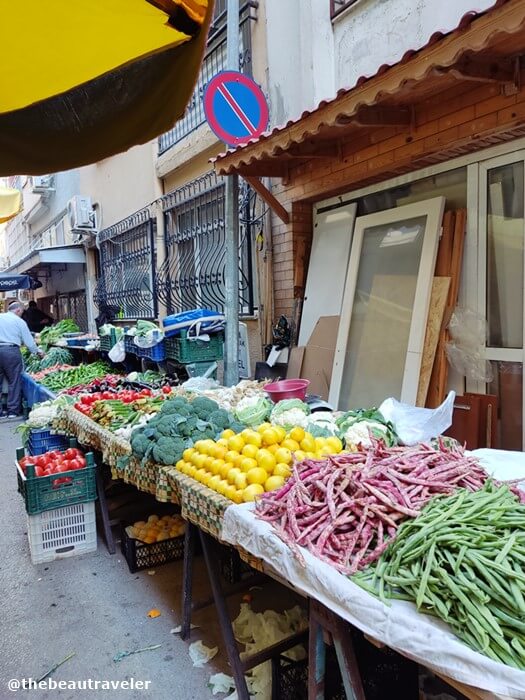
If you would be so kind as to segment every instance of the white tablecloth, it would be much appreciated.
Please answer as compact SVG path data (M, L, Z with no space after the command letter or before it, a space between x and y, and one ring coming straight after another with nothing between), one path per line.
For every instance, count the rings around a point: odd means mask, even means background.
M230 506L225 512L222 539L247 551L265 562L293 586L304 594L317 600L365 633L427 667L439 673L475 687L521 700L525 700L525 672L506 666L472 650L458 639L445 624L429 616L418 613L414 604L402 601L392 601L391 606L387 606L340 574L331 566L319 560L303 548L306 568L302 567L285 544L276 536L270 524L255 518L252 504ZM525 478L525 454L492 450L474 451L489 473L500 479Z

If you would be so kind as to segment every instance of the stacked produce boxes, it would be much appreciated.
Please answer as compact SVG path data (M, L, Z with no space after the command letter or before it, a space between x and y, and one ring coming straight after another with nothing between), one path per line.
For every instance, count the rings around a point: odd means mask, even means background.
M66 450L54 450L37 456L25 454L24 448L17 450L16 467L19 491L24 499L27 513L27 528L32 564L38 564L89 552L95 551L97 546L95 510L96 488L95 471L96 467L92 453L82 454L76 447L70 447Z

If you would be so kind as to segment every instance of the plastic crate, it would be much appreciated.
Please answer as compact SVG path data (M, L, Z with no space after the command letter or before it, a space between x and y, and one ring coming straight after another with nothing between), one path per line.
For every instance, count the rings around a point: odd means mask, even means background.
M125 334L124 337L124 346L126 354L131 354L138 355L139 348L134 344L134 336Z
M89 339L69 338L67 338L66 341L68 347L84 347L89 344Z
M29 435L27 446L26 445L28 453L32 456L37 456L52 450L64 450L68 448L70 444L70 440L68 436L60 434L53 434L50 430L44 429L32 429Z
M99 336L99 350L105 352L109 352L117 342L116 333L115 329L111 329L110 335L105 335Z
M153 568L163 564L182 559L184 555L184 535L161 541L149 544L133 538L127 534L125 526L121 526L121 550L127 562L130 572L134 573L141 570Z
M32 564L39 564L86 553L96 551L97 547L97 540L95 506L94 501L86 503L81 503L43 512L38 515L27 515L27 528Z
M135 345L135 351L138 357L145 358L158 362L166 359L166 353L165 344L163 340L154 346L149 348L141 348Z
M16 466L19 491L25 500L26 510L29 516L62 507L96 500L96 468L92 453L87 453L85 457L87 462L86 468L47 476L31 477L31 464L27 468L27 475L23 473L18 463L19 459L25 455L25 449L19 448L16 454L17 459ZM60 480L68 478L67 483Z
M209 341L187 339L185 331L181 331L180 337L173 337L165 339L166 351L166 356L183 364L201 362L205 362L219 360L223 358L223 346L224 342L222 333L211 335Z

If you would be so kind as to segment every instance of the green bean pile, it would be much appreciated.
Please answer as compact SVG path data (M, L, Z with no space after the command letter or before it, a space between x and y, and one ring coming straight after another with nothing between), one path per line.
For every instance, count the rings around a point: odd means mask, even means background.
M525 507L507 486L497 486L489 480L479 492L458 491L454 496L433 499L416 519L408 521L401 526L395 539L375 565L355 575L352 580L384 601L389 598L414 601L418 609L445 620L461 639L471 647L497 661L525 671Z

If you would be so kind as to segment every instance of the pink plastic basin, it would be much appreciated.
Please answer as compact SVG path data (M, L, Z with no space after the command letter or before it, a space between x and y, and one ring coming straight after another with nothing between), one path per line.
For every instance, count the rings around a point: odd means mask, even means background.
M264 388L272 401L276 403L281 400L295 398L302 400L304 400L306 396L306 391L311 381L304 379L287 379L267 384Z

